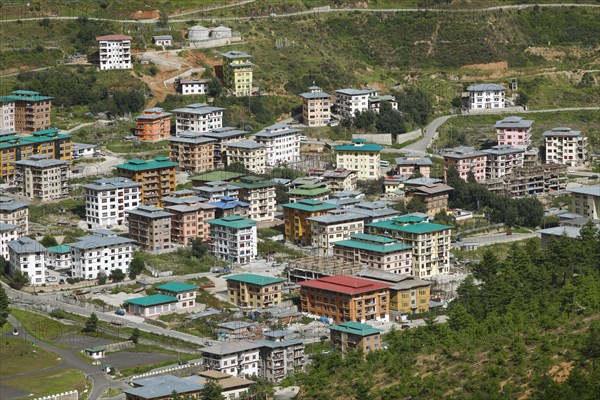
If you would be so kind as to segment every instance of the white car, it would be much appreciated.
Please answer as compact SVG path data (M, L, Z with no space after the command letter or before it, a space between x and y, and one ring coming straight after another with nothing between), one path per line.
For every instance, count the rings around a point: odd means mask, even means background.
M300 141L304 142L308 141L308 137L304 135L300 135L299 138Z
M390 162L386 161L380 161L380 167L386 168L390 166Z

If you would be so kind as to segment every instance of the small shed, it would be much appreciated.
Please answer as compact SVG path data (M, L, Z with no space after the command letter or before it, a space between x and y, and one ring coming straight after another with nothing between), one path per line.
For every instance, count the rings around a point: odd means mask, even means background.
M85 354L91 358L96 359L100 359L105 357L106 349L104 346L94 346L96 347L92 347L84 349Z
M178 300L177 297L169 296L161 294L154 295L148 296L125 300L129 313L146 317L154 317L165 313L172 312L176 310Z
M173 42L173 37L170 35L156 35L158 36L153 36L152 41L155 45L160 46L172 46Z

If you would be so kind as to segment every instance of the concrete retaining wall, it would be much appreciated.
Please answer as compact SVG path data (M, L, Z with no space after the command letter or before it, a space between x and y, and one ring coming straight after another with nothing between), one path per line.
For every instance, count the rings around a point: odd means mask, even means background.
M166 374L178 376L187 376L195 372L203 371L202 364L191 363L175 367L158 370L152 371L145 373L137 375L132 376L129 381L153 376L157 376Z
M118 342L105 345L106 352L115 352L124 350L129 349L135 347L135 345L132 341L128 340L126 341Z
M229 45L229 44L242 42L242 36L237 32L233 32L233 36L229 38L224 38L212 39L201 41L189 41L190 48L195 49L200 49L216 47L220 47L225 45Z
M419 129L399 135L397 135L396 140L397 140L396 144L401 144L421 137L422 135L422 129Z
M182 64L167 60L161 58L155 55L147 53L145 53L138 56L138 60L141 61L149 61L154 63L155 64L163 65L164 66L174 68L178 70L182 69Z
M394 142L393 134L353 134L351 139L356 139L361 138L366 140L367 142L380 144L386 146L390 146L395 143L399 144L419 138L422 134L422 129L418 129L413 131L402 134L396 136L396 142Z
M174 84L177 79L181 79L190 76L195 72L200 74L200 75L204 72L204 68L193 68L189 70L163 81L164 85L166 86Z
M78 400L78 392L75 390L71 391L48 396L36 398L32 400Z

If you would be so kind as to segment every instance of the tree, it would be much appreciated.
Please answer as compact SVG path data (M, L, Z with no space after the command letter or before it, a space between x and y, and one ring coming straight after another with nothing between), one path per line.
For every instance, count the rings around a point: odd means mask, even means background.
M96 332L98 323L98 319L96 314L92 313L88 319L86 320L84 330L86 332Z
M401 134L406 132L405 123L403 118L401 114L392 108L388 102L383 102L380 107L380 111L376 118L376 123L375 125L378 132L383 133L389 133L393 135Z
M159 11L159 16L158 25L162 27L167 27L169 23L169 19L167 11L163 8L160 8Z
M362 112L356 111L353 121L354 125L357 129L368 130L375 125L376 117L375 113L371 110L366 110Z
M1 284L0 287L0 329L4 326L7 321L8 316L10 311L9 310L9 300L5 290L3 286Z
M235 163L228 164L225 168L226 171L240 173L245 174L249 174L250 172L245 166L245 165L239 162L233 162Z
M415 123L422 126L426 124L428 118L433 112L433 108L428 94L419 88L409 87L395 96L398 102L398 109L406 116Z
M200 391L200 398L203 400L225 400L225 398L222 394L222 388L215 380L209 379L204 385L204 386Z
M129 275L130 279L134 279L143 272L145 268L145 264L143 260L138 256L140 255L135 255L130 263L129 268Z
M519 91L517 97L515 101L515 104L519 106L525 106L527 105L529 100L529 96L524 92L523 91Z
M12 276L11 285L14 289L19 290L30 283L29 276L25 274L20 271L17 270L12 273Z
M223 87L220 80L216 77L212 77L208 84L208 92L209 96L215 98L220 97L223 91Z
M208 251L208 245L201 239L203 238L197 238L191 241L191 250L192 256L196 257L197 258L202 258Z
M130 337L130 340L135 344L137 344L139 339L140 333L140 332L138 328L134 328Z
M97 277L98 285L102 285L106 284L107 280L107 277L105 272L103 271L99 271Z
M110 278L112 282L120 282L124 280L125 278L125 273L120 269L118 268L110 272L109 278Z
M47 248L56 246L59 244L58 243L54 236L49 234L45 234L42 239L41 238L40 244Z

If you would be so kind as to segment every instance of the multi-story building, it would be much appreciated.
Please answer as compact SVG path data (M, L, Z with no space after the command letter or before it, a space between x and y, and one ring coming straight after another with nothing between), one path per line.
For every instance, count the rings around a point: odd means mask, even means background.
M178 108L171 111L175 114L176 135L178 136L181 132L190 131L198 132L202 133L212 131L210 130L221 128L224 108L217 107L213 107L203 103L195 103L182 108Z
M216 140L210 138L204 137L202 133L189 131L187 132L181 132L179 136L170 138L169 140L170 160L178 163L181 170L196 173L204 172L214 168L214 160Z
M204 198L211 202L218 201L224 196L231 197L237 200L239 198L239 194L240 188L229 183L225 181L211 181L201 186L197 186L193 188L198 195Z
M183 95L191 95L208 94L208 87L210 79L193 78L191 79L184 79L179 81L178 88L179 93Z
M267 167L273 167L279 165L293 165L299 161L300 153L300 142L298 134L300 130L291 128L288 124L275 124L255 134L254 141L265 146L265 161Z
M260 353L259 376L269 382L278 383L290 374L295 373L302 372L305 364L304 355L305 344L300 340L291 340L261 340L254 342L260 345Z
M11 224L0 223L0 254L5 260L9 260L8 246L6 245L10 242L18 239L19 237L18 230L19 232L19 226Z
M376 201L372 202L360 202L345 208L347 212L363 215L365 225L366 224L382 221L389 220L399 216L399 212L389 207L390 203L383 201Z
M170 161L168 157L158 157L152 160L148 160L132 159L123 164L119 164L115 166L116 170L118 176L130 179L141 184L141 203L148 205L162 206L161 198L166 196L175 191L176 183L176 171L177 163Z
M311 224L309 218L316 217L336 208L336 205L313 200L303 200L293 203L283 204L283 217L285 225L285 239L290 242L297 243L304 245L308 245L312 244L312 235Z
M18 239L7 243L9 257L8 258L11 274L14 274L16 270L28 277L31 285L42 285L46 283L45 271L46 267L45 259L47 251L45 247L36 241L28 237L22 237Z
M205 347L201 349L202 361L202 365L205 369L228 373L234 376L247 376L258 375L259 371L260 357L259 358L261 343L245 341L238 342L230 342L220 343L216 345Z
M125 69L132 69L131 45L132 37L125 35L107 35L95 37L99 45L99 69L102 70Z
M370 325L351 321L347 321L336 325L330 325L330 340L333 348L341 353L342 357L346 357L347 354L352 351L361 351L364 355L381 348L381 330L377 329Z
M567 127L559 127L543 133L545 148L545 159L547 164L563 164L569 166L575 166L584 163L586 159L587 137L583 136L581 131L575 131Z
M389 290L390 284L382 283L360 278L345 276L330 276L307 281L299 282L300 288L301 311L317 316L329 318L330 322L337 323L349 321L362 322L373 320L382 321L389 321Z
M368 108L374 112L374 113L379 114L381 107L381 103L385 103L389 104L392 110L398 111L398 105L397 101L395 97L391 95L383 95L381 96L375 95L368 98Z
M171 124L170 118L172 114L164 111L164 109L159 107L154 107L144 110L143 114L136 117L136 125L134 134L138 140L145 141L152 141L152 142L167 138L170 136Z
M496 122L495 125L497 136L498 145L503 146L511 146L524 149L528 148L531 143L531 138L532 126L534 122L533 120L526 120L518 116L510 116Z
M181 282L175 282L173 281L157 286L156 289L158 293L169 296L176 297L178 301L177 304L177 309L193 309L196 305L196 299L198 287L196 286Z
M46 261L46 266L47 268L59 271L66 271L71 269L71 247L68 245L59 245L47 248Z
M407 215L396 218L392 220L373 223L366 226L365 230L369 233L377 235L392 237L400 242L412 247L412 275L416 277L423 278L430 277L449 272L450 260L450 239L452 227L440 224L425 222L425 218L419 218Z
M67 174L68 172L68 163L62 160L48 159L46 155L31 155L28 160L15 161L16 176L15 174L15 184L20 190L21 195L30 199L38 199L42 201L47 201L61 198L67 196L69 191Z
M243 217L248 218L250 214L250 203L245 202L229 196L223 196L217 200L217 201L207 203L215 208L215 216L217 219L226 217L235 216L239 216Z
M353 234L350 239L339 241L333 243L333 254L334 258L343 260L360 262L369 268L383 271L395 274L411 274L412 252L412 247L399 242L391 238L375 235L359 233L360 234Z
M343 168L338 168L334 170L325 170L321 175L323 181L331 191L333 193L337 193L343 191L351 191L356 190L356 186L358 178L358 175L355 171Z
M78 238L78 242L70 243L72 260L71 271L71 276L82 279L96 279L102 270L107 277L112 271L119 269L127 274L129 269L129 265L131 261L134 248L134 240L125 237L117 236L115 232L108 230L96 230L90 235Z
M433 163L430 158L421 156L413 153L409 153L404 157L394 158L397 165L396 170L396 174L403 176L411 176L417 174L428 179L431 175L431 170Z
M317 86L312 86L308 88L309 92L301 93L300 96L302 99L302 112L304 124L310 127L326 126L331 122L331 109L332 103L330 94L323 92L321 88Z
M428 312L430 309L430 288L433 282L420 279L407 275L392 274L378 270L364 269L355 274L356 276L380 282L391 284L390 289L390 313L396 320L400 319L404 316Z
M349 239L353 234L363 233L364 227L364 216L360 214L347 213L342 210L333 210L326 214L309 218L312 234L312 247L316 250L316 255L325 256L331 255L334 243L340 241Z
M15 225L18 227L17 231L18 237L20 237L28 235L29 207L30 203L16 200L10 197L4 196L0 196L0 223L4 224Z
M15 162L21 160L25 160L36 154L46 155L50 158L62 160L71 162L72 156L72 144L70 135L59 134L57 129L48 129L50 130L34 132L29 136L4 135L0 137L0 175L7 180L13 179L15 174Z
M331 191L323 181L318 183L310 184L304 184L288 190L289 200L292 203L298 202L303 200L307 200L324 201L329 199L329 195Z
M239 216L229 216L224 218L205 221L210 225L211 250L212 254L219 258L228 262L239 264L245 264L255 259L257 255L257 230L255 221Z
M463 180L467 181L469 173L473 173L474 177L477 182L482 182L486 180L486 170L487 154L481 151L477 151L473 148L469 147L457 147L459 148L450 149L449 152L443 154L444 162L444 172L445 180L447 180L447 175L448 169L452 166L454 166L459 175Z
M333 150L336 155L336 162L337 168L343 168L356 171L358 180L374 180L379 178L380 158L380 152L384 147L378 144L367 144L364 139L353 139L351 144L334 146Z
M474 85L467 86L469 108L473 110L503 108L505 107L505 94L506 88L497 84L478 84Z
M6 97L0 97L0 131L15 131L15 101L10 99Z
M215 218L215 211L216 207L206 203L197 201L191 201L188 203L184 203L166 206L165 210L172 214L171 221L171 238L172 242L186 245L196 238L200 238L204 241L209 241L210 237L210 230L207 221Z
M265 173L266 159L266 148L264 144L253 141L240 141L236 142L232 142L227 144L225 148L227 165L238 163L242 164L248 171L259 174Z
M142 185L127 178L117 177L113 178L105 178L97 180L90 184L83 185L84 192L86 203L86 221L89 229L109 228L115 226L119 226L124 224L126 220L126 212L136 208L141 204L141 189Z
M235 182L230 185L239 187L239 199L250 204L249 218L255 221L273 221L275 217L276 205L276 199L275 184L262 178L251 176L242 177L239 182Z
M129 238L133 239L142 249L149 251L158 252L171 249L171 220L172 214L161 209L151 206L140 206L135 209L127 211L128 216Z
M222 127L224 128L214 129L203 134L204 137L214 139L216 142L214 146L214 164L215 168L222 168L226 165L225 152L225 146L229 143L240 141L244 141L248 132L231 127Z
M409 202L414 199L423 203L426 213L430 215L434 216L440 212L448 210L448 202L449 194L454 188L442 183L431 183L433 184L411 185L407 185L405 188L405 200Z
M369 97L377 96L377 91L374 89L363 89L365 90L347 88L349 89L344 89L336 90L336 96L335 105L337 109L337 114L343 117L347 117L351 118L354 117L356 112L362 112L369 109Z
M587 186L570 189L572 201L572 212L582 215L591 219L600 219L600 185L595 185L593 186Z
M267 308L279 305L283 299L283 285L284 279L260 275L244 273L225 277L227 283L228 301L240 307L261 308Z
M51 123L51 104L54 97L45 96L38 92L25 90L15 90L10 95L0 97L0 101L3 105L2 107L3 113L6 118L5 123L7 126L11 126L11 113L13 121L12 127L4 128L21 132L33 132L49 130ZM11 102L14 106L10 106Z
M485 182L486 187L491 191L498 193L505 194L513 198L518 197L534 196L543 194L560 192L566 189L568 181L567 174L567 166L562 164L533 164L535 165L514 168L511 174L508 174L500 178L491 179Z
M486 180L490 179L499 178L512 173L515 168L523 167L524 163L524 159L525 149L508 145L496 145L489 149L483 150L481 151L487 155L486 162Z
M234 96L249 96L252 94L253 78L253 68L254 64L250 61L253 56L239 51L233 50L222 54L223 58L223 79L226 87L229 88Z

